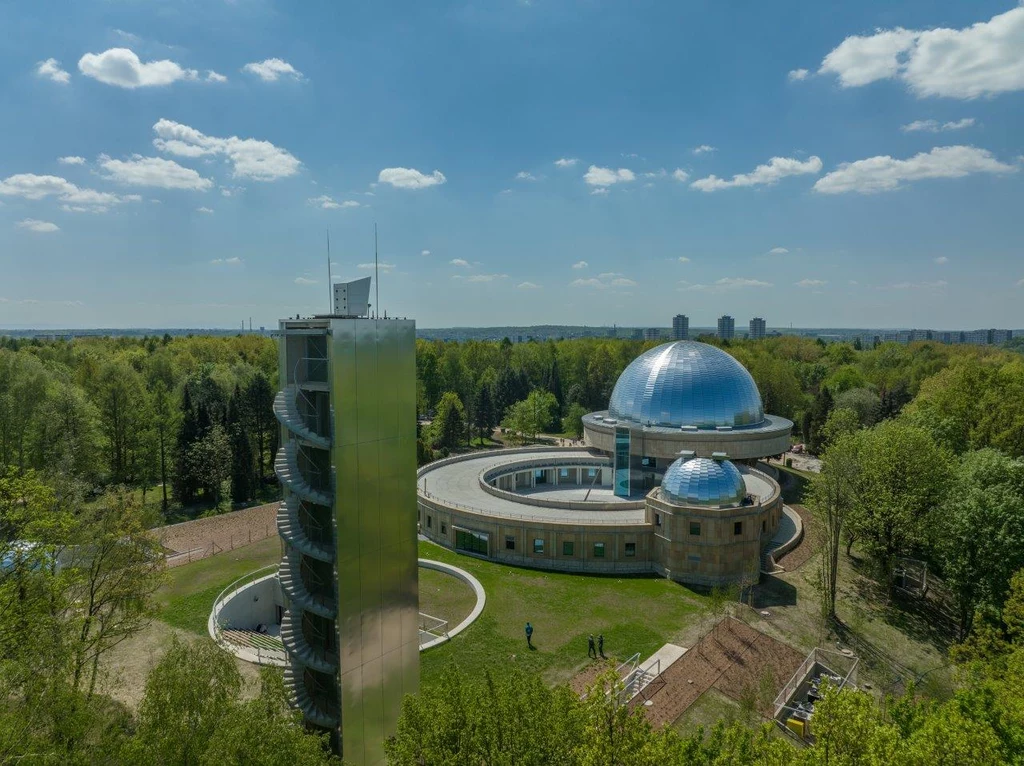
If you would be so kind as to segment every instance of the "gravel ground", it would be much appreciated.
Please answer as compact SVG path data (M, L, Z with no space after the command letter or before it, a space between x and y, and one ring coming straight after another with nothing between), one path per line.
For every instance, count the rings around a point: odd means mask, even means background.
M798 513L803 523L804 534L799 544L775 562L787 571L791 571L799 567L812 557L819 548L821 541L821 529L817 520L805 506L793 504L790 508Z
M201 558L223 550L230 550L277 534L276 515L279 503L274 503L158 528L154 530L167 552L167 566L171 567Z

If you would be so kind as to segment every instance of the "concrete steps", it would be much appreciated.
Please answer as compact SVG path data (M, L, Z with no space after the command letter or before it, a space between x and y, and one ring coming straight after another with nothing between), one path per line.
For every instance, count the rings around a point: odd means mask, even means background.
M330 436L323 436L310 429L298 408L297 399L299 393L296 385L288 385L276 395L273 405L273 410L276 417L281 424L294 434L313 445L327 450L331 444Z
M334 562L334 549L332 544L314 542L306 534L299 520L299 500L297 496L291 495L280 504L276 519L279 534L289 545L312 558L329 563Z
M290 548L282 559L278 575L281 586L289 600L289 604L329 619L337 619L337 604L334 596L314 595L308 591L300 575L301 553Z
M301 610L287 609L281 624L281 639L291 661L296 664L300 664L326 674L333 674L337 672L338 666L338 658L335 654L319 651L310 645L302 631L301 622Z
M340 725L340 708L334 705L317 704L310 695L305 685L302 667L290 666L284 671L284 683L296 705L302 712L308 722L325 729L334 729Z
M289 441L278 450L274 463L275 472L280 482L296 495L311 502L329 507L333 507L333 498L331 493L313 488L302 475L298 467L298 444L294 441Z

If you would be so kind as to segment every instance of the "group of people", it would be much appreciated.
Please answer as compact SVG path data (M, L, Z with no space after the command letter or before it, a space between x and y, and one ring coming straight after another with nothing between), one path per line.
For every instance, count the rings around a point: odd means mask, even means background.
M595 644L595 639L592 633L588 638L588 657L596 659L599 657L605 660L604 647L604 638L603 634L599 634ZM532 650L535 648L532 643L532 638L534 629L531 623L527 622L525 626L525 632L528 648Z

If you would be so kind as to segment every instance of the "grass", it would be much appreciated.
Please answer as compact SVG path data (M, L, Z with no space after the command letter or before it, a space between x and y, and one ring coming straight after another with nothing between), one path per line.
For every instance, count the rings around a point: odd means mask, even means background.
M742 711L739 703L712 687L706 691L675 721L672 727L685 736L691 734L700 726L709 729L720 721L731 722L742 718Z
M685 588L660 578L599 576L535 571L463 556L429 542L420 542L420 556L450 563L468 571L478 578L486 591L487 605L478 620L462 634L421 656L421 678L424 685L432 683L452 661L471 677L513 662L529 671L542 673L550 683L565 682L587 664L587 635L604 633L606 654L624 659L638 651L644 658L696 625L704 598ZM535 652L527 650L524 629L526 621L533 623Z
M280 539L274 536L255 543L168 570L167 581L156 594L157 618L168 624L181 629L204 635L207 629L207 622L214 600L222 589L241 576L261 567L279 562L281 555Z
M433 569L419 568L419 612L447 621L450 629L456 626L469 615L476 603L475 593L467 584L451 575Z

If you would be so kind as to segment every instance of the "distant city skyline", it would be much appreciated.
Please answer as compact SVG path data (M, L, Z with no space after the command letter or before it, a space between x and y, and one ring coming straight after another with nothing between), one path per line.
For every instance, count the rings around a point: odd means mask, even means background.
M380 308L430 327L548 324L664 327L674 313L689 316L692 326L714 326L717 316L766 317L770 326L974 329L1024 326L1024 256L1018 212L1024 203L1024 6L1012 0L867 2L839 7L753 5L739 14L727 4L580 4L557 0L367 4L248 2L187 4L39 2L0 5L0 28L12 30L0 52L0 134L0 328L176 327L229 328L328 311L327 231L334 278L348 280L374 273L374 222L379 225Z

